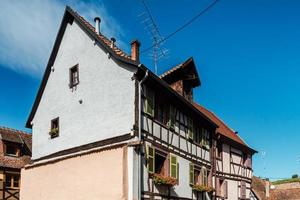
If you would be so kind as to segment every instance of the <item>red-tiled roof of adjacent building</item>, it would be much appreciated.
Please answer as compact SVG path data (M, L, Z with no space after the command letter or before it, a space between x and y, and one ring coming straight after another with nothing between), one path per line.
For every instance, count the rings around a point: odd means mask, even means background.
M193 101L193 105L201 112L218 125L217 132L218 133L240 144L244 146L248 147L248 145L230 128L218 117L212 112L210 111L206 108L194 102Z
M18 130L5 127L0 127L0 139L1 144L0 163L0 167L13 168L17 168L19 169L23 167L27 164L30 163L31 157L32 139L31 134ZM22 155L19 157L6 156L4 152L3 143L3 142L7 142L19 145L21 147Z

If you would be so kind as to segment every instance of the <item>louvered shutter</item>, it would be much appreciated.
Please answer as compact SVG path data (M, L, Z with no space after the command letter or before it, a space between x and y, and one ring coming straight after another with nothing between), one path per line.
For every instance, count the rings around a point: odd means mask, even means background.
M177 157L173 155L170 155L170 177L172 177L177 179L178 177L178 170Z
M228 182L226 181L224 181L224 187L223 185L224 189L224 197L227 198L228 198Z
M194 178L195 180L194 173L194 164L192 163L190 163L189 168L189 181L190 185L194 185Z
M155 171L155 149L152 147L148 146L147 151L148 168L149 173L154 173Z
M193 120L192 119L188 117L188 134L187 135L189 139L193 139L194 135L194 134L193 131L194 133L193 126Z

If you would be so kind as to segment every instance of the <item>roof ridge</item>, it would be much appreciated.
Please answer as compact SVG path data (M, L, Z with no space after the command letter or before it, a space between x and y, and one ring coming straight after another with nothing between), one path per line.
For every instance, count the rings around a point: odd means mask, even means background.
M70 7L67 8L69 9L83 21L87 26L87 27L95 33L96 33L97 37L102 40L105 44L107 44L108 47L114 51L115 51L115 48L122 52L123 55L122 56L123 58L128 59L134 61L130 58L132 57L117 46L116 47L115 43L113 47L111 47L111 40L106 37L106 36L99 32L100 33L97 33L94 26L87 20L76 11L74 10Z
M24 134L31 135L31 133L24 131L12 128L4 126L0 126L0 130L6 130L15 132Z

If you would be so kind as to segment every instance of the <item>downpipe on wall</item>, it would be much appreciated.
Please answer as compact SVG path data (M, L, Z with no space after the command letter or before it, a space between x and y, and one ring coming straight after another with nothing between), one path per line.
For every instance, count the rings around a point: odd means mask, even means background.
M139 82L138 89L139 93L138 106L139 119L138 126L138 140L141 141L142 139L142 86L143 82L147 79L148 75L148 70L147 70L145 75L141 81ZM142 169L141 171L142 159L142 149L140 146L140 148L138 151L138 200L141 200L141 195L142 197L141 191L142 173L141 175ZM140 64L139 67L141 66Z

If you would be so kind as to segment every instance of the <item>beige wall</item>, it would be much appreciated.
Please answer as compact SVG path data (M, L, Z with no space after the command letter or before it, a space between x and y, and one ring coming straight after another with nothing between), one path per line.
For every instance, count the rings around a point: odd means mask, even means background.
M127 183L127 174L122 171L126 171L127 153L126 147L110 149L74 157L56 162L22 170L21 190L20 199L23 200L65 200L69 199L76 200L93 200L106 199L115 200L125 199L127 188L123 183Z

